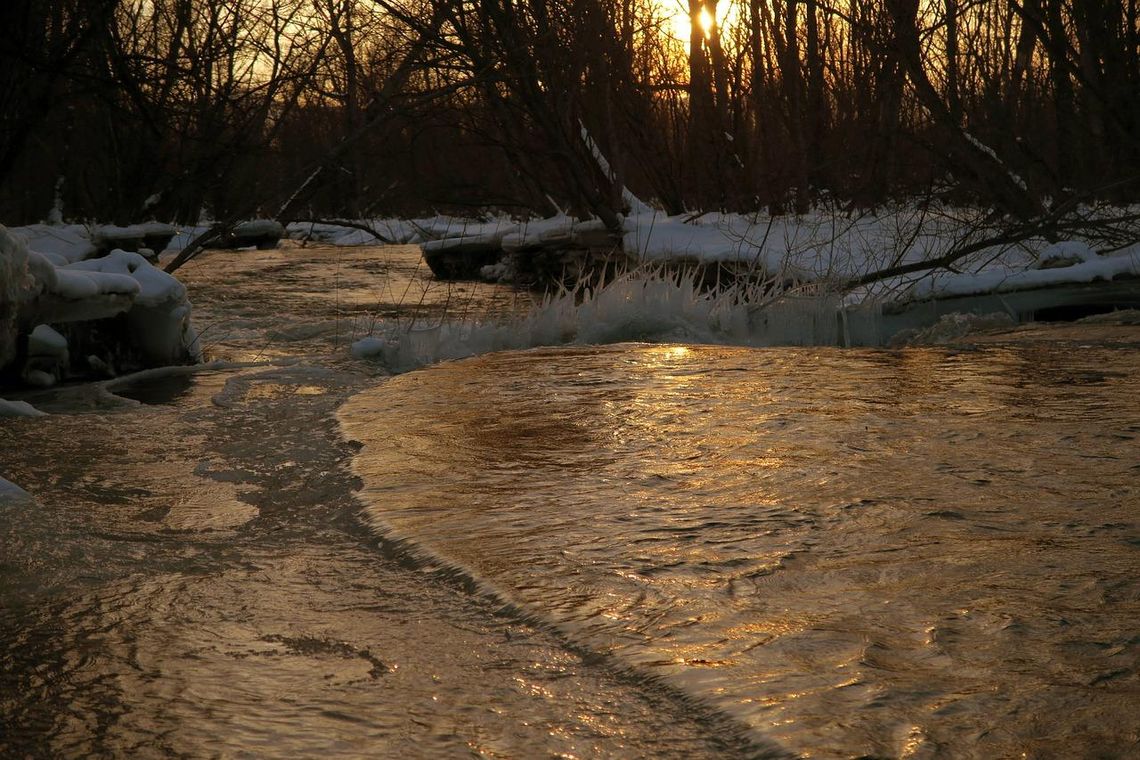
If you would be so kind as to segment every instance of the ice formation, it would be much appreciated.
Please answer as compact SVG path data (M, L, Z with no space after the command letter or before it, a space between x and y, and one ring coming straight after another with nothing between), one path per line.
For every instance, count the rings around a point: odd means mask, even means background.
M690 276L672 276L663 272L647 275L643 272L626 274L599 288L564 291L547 297L526 314L515 319L446 321L426 325L396 326L354 342L351 353L356 357L376 360L393 372L403 372L440 361L464 358L489 352L571 344L590 345L624 342L681 342L759 346L786 345L836 345L840 339L837 322L838 297L819 293L774 293L759 285L742 285L710 293Z
M20 500L32 500L31 495L13 483L1 477L0 478L0 504ZM0 399L0 409L4 402ZM0 416L4 413L0 411Z

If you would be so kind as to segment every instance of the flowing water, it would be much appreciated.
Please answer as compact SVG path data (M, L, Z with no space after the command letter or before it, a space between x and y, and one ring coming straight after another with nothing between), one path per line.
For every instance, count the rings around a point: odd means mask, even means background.
M579 641L700 696L791 750L814 755L973 753L980 757L1079 756L1095 747L1114 755L1138 750L1140 709L1140 591L1138 354L1133 350L1046 347L890 352L625 345L497 354L407 375L353 397L339 412L348 434L366 445L355 462L374 523L428 549Z
M0 497L0 755L11 756L678 757L1123 757L1140 755L1140 337L1134 328L1016 331L957 348L856 350L629 343L516 350L442 363L394 377L348 355L351 340L415 313L428 321L482 311L517 312L518 295L503 288L428 286L411 249L314 250L205 256L185 272L209 358L262 362L120 388L143 406L84 389L32 400L60 414L0 423L0 472L38 500Z

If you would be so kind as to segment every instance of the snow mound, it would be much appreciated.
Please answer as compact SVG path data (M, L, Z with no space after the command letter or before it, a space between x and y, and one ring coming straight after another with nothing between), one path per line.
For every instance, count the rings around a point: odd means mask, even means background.
M18 373L30 385L51 385L68 370L68 335L76 325L125 313L125 340L146 364L159 365L198 359L195 335L189 320L191 308L184 285L170 275L158 269L137 253L116 250L101 258L84 259L89 242L80 237L68 238L66 227L53 236L26 234L30 228L23 228L18 236L0 225L0 368L9 364L16 355L16 345L20 335L29 335L28 359ZM31 238L37 245L49 238L56 254L49 256L28 248L24 238Z
M63 269L69 276L73 273L89 279L98 292L119 292L134 295L134 304L151 307L174 301L184 301L186 296L185 288L177 279L152 265L140 254L116 249L104 257L84 261L69 265Z
M58 267L88 258L96 254L98 246L89 238L87 228L80 225L67 225L61 226L40 224L10 229L10 234L20 240L28 249L36 252Z
M114 251L106 256L73 264L60 271L85 276L105 292L118 288L134 297L126 319L134 341L150 364L165 364L179 361L189 356L196 359L196 336L190 323L191 306L187 298L185 287L174 277L153 266L141 255L124 251Z

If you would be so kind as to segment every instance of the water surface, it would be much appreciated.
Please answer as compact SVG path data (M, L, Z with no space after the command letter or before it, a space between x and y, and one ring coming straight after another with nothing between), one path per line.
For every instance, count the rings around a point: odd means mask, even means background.
M232 364L123 386L120 398L91 385L36 396L49 418L0 420L0 474L33 494L35 502L0 496L0 757L518 757L995 756L1065 757L1138 753L1138 701L1137 356L1136 328L1021 331L988 337L986 348L855 351L628 344L501 353L390 378L382 366L350 357L351 341L416 322L422 327L518 312L530 296L501 287L439 284L427 278L415 247L208 252L183 268L206 358ZM670 298L651 300L653 320L638 305L577 314L580 340L702 335L669 318Z
M348 342L375 319L441 316L473 292L510 302L517 295L505 289L449 287L418 279L418 248L209 252L179 272L188 285L208 359L259 363L127 384L123 400L93 386L66 388L34 399L50 417L0 420L0 474L33 494L35 502L0 493L0 757L38 758L301 757L751 757L768 751L724 716L502 609L452 575L420 562L364 526L353 491L358 485L348 466L357 449L341 438L333 413L349 395L384 381L383 372L349 357Z
M1123 756L1140 750L1140 472L1139 353L1133 348L1037 344L970 350L922 349L879 351L628 345L600 348L545 349L485 356L404 375L354 397L338 412L347 436L365 443L353 466L363 481L375 528L410 540L588 647L660 677L749 724L755 734L809 756Z

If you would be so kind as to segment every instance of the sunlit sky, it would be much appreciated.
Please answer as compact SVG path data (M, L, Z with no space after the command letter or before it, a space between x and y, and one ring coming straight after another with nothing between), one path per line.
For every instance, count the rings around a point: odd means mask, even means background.
M670 32L677 39L687 43L690 38L690 23L687 4L673 0L662 7L673 13L670 19ZM717 9L717 22L722 26L726 23L730 23L737 11L737 4L733 2L719 2ZM702 11L700 22L706 36L713 27L713 19L707 11Z

